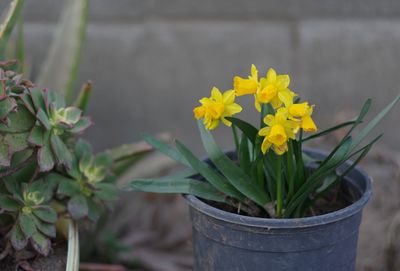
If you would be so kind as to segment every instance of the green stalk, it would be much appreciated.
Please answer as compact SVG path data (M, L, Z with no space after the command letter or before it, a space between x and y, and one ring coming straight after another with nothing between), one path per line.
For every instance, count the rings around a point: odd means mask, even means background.
M283 202L283 185L282 180L281 161L282 160L281 156L277 156L276 171L276 183L277 195L276 213L276 217L280 218L282 216Z
M294 176L293 172L294 168L293 159L293 148L292 143L290 140L288 143L288 152L286 153L287 163L287 171L288 189L288 200L291 198L294 192Z
M232 131L235 145L236 151L236 152L239 158L239 139L237 133L236 127L234 125L230 126L232 127Z
M303 130L301 129L299 133L299 139L297 143L297 147L296 164L297 171L295 183L295 188L296 190L303 185L304 181L304 164L303 157L302 144Z

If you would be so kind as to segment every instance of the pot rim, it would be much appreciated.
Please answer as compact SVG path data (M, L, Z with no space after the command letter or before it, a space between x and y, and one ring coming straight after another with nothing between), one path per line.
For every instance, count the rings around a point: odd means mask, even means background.
M292 218L278 219L254 217L247 216L231 213L214 207L204 202L195 196L188 194L183 195L187 202L191 207L204 214L213 218L230 223L249 227L266 228L302 228L316 226L333 223L354 215L358 213L366 204L372 196L372 180L364 170L357 165L349 174L352 172L357 172L364 182L365 188L363 189L356 185L356 188L360 190L361 196L357 201L346 207L336 211L321 215L301 218ZM326 155L326 152L315 149L307 149L306 152L310 152L319 155ZM351 161L346 161L346 166L351 165ZM351 180L351 177L346 177Z

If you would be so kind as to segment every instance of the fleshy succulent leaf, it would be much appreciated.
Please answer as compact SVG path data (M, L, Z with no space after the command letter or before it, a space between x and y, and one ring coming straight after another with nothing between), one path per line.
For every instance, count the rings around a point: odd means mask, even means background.
M4 143L1 143L0 146L0 166L4 166L6 167L10 166L11 153L10 146Z
M74 128L73 128L68 131L74 134L79 134L81 133L91 125L92 123L90 119L86 117L83 117L75 124Z
M56 228L54 224L44 222L34 216L33 216L35 224L38 230L45 235L49 237L54 238L56 237Z
M43 128L41 126L35 125L31 131L29 136L28 138L28 142L36 146L43 146L44 144L44 138L45 132Z
M4 195L0 195L0 210L2 209L8 211L15 211L19 210L21 206L20 202L19 202L10 196Z
M8 97L0 101L0 120L4 120L10 113L11 112L15 111L16 107L17 109L17 104L15 100L16 99L8 98Z
M30 214L27 214L21 213L18 218L18 221L22 231L28 239L29 238L36 232L36 227L32 217Z
M32 128L35 122L35 118L31 114L25 107L18 107L18 111L10 113L8 117L9 121L9 124L0 123L0 132L9 133L14 133L29 132Z
M28 144L27 140L29 135L29 133L11 133L13 134L8 134L5 136L5 140L10 147L12 152L12 154L16 152L18 152L28 148L29 147Z
M118 190L113 184L105 183L99 183L94 186L99 190L97 191L96 192L96 197L102 200L109 201L113 201L117 199L118 197Z
M90 144L86 141L82 139L79 139L75 145L75 154L79 159L83 154L84 153L92 153L92 148Z
M55 210L49 206L40 206L33 208L33 214L41 220L48 223L55 223L57 219L57 214Z
M79 190L79 183L74 180L65 177L61 180L60 181L57 192L58 194L65 195L71 197L77 194Z
M60 137L54 134L51 134L50 140L52 149L58 164L64 165L67 169L71 168L72 160L72 156L70 152L65 144L60 138Z
M12 229L11 232L11 243L13 248L18 251L24 249L26 246L28 242L28 238L26 238L19 225L20 224L15 224Z
M68 210L71 216L74 220L78 220L83 218L87 216L88 214L88 207L87 202L84 196L80 195L76 195L69 200L68 205Z
M36 111L40 109L44 112L47 112L47 109L45 104L45 100L43 95L43 91L41 89L35 88L36 89L32 89L30 93L31 93L31 97L34 105L36 109Z
M51 170L54 166L55 164L55 160L53 155L52 150L48 142L47 142L39 149L38 154L38 163L40 167L40 171L42 172L46 172Z
M88 201L87 202L89 210L88 217L91 221L96 222L100 217L101 213L103 210L103 208L101 204L97 202L90 198L86 200Z
M35 110L33 102L31 96L30 97L29 93L24 93L20 95L20 98L22 102L28 111L33 115L37 114L36 113L36 110Z
M46 130L50 130L51 128L50 120L49 119L46 113L40 108L39 108L36 116L37 118Z
M51 243L49 239L44 236L44 235L37 231L38 232L35 232L30 240L33 247L37 252L44 256L48 256L49 253L51 248Z

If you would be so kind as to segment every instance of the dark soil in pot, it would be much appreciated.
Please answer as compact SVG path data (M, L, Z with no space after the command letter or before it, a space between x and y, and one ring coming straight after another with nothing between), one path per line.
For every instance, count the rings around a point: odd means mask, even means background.
M53 248L49 257L45 257L39 256L29 260L27 260L28 265L23 265L16 270L17 264L15 260L8 256L4 260L0 261L0 271L25 271L29 270L40 271L65 271L66 267L67 257L67 242L62 243L56 244Z
M340 183L334 187L324 196L315 202L314 207L310 208L309 212L304 216L307 217L321 215L336 211L344 208L350 205L356 201L360 197L351 186ZM237 209L231 206L222 203L204 200L203 201L212 206L219 209L232 213L243 215L248 215L248 214ZM269 218L266 212L262 212L257 217Z

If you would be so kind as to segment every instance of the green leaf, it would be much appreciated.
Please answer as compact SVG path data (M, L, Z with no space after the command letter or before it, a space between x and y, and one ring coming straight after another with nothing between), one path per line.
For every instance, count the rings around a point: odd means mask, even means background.
M34 208L33 209L33 214L39 218L41 220L48 223L55 223L57 219L57 214L55 210L49 206L39 206Z
M301 140L303 141L303 142L320 137L327 135L337 130L341 129L350 125L354 125L356 123L355 119L354 121L350 121L344 122L340 124L334 126L327 129L311 135Z
M210 132L206 130L203 124L199 121L198 123L201 136L204 146L210 158L215 165L221 172L230 182L236 189L259 205L264 208L268 202L268 195L257 186L249 176L232 161L219 149Z
M28 238L26 238L19 225L20 224L15 224L12 229L11 232L11 243L14 249L18 251L19 251L25 248L28 242Z
M53 238L57 237L56 236L56 228L54 224L46 223L33 216L35 224L38 230L46 236Z
M29 137L28 138L28 142L33 145L38 146L43 146L44 144L44 136L45 132L43 128L40 126L35 125L30 133Z
M2 142L1 141L0 148L0 166L9 167L11 162L11 152L10 148L6 143Z
M360 131L358 135L354 139L352 143L351 148L352 149L356 148L367 136L383 118L396 104L400 99L400 95L399 95L377 115L374 119L369 122L367 126Z
M204 199L209 200L220 202L226 202L225 196L224 196L208 183L193 179L189 179L183 178L181 179L165 177L161 179L138 179L131 182L124 190L129 191L137 191L157 193L177 193L190 194Z
M25 64L25 56L24 43L25 45L24 38L24 33L23 20L22 16L21 16L18 21L18 27L17 31L16 44L15 57L18 61L19 66L18 67L17 72L19 73L23 73Z
M235 126L241 130L247 137L252 143L254 145L255 145L257 134L258 136L258 130L252 125L240 119L232 117L226 117L226 119L232 122L234 126Z
M56 33L39 75L38 85L44 85L63 92L61 93L66 99L68 103L72 103L73 90L79 66L81 47L84 41L87 18L88 6L88 0L71 0L65 2L65 6L62 10L61 19L57 27Z
M101 204L97 202L96 202L89 198L88 200L87 198L87 202L89 210L88 217L91 221L95 222L99 219L101 214L103 210L103 208Z
M107 183L99 183L95 185L95 188L99 190L95 192L95 196L101 200L109 201L113 201L118 199L118 190L115 185Z
M15 100L15 99L7 97L3 100L0 101L0 120L2 120L6 118L9 114L17 108L17 104Z
M92 125L92 123L89 118L85 117L83 117L73 126L75 127L69 130L68 131L73 134L79 134L81 133L91 125Z
M30 95L33 103L36 109L35 112L39 109L41 109L43 112L47 112L47 107L45 103L44 93L42 89L36 88L32 89L31 88Z
M172 159L184 165L189 166L191 166L190 165L179 152L175 149L169 146L165 143L151 136L144 136L144 140L153 147Z
M64 98L58 92L54 91L50 91L46 89L44 93L45 100L48 105L53 105L53 108L58 108L56 109L64 108L66 107L66 103Z
M81 117L82 113L82 112L79 108L75 107L67 107L64 112L65 116L66 119L72 123L74 123L78 122Z
M239 147L239 151L238 155L240 166L243 170L245 173L250 174L251 168L250 154L249 151L248 138L244 135L243 134Z
M136 157L142 156L143 154L147 154L153 151L152 147L147 144L148 143L142 142L136 142L138 143L124 144L111 149L106 150L106 153L110 155L111 156L113 161L118 162L122 160L130 159Z
M25 235L28 239L29 238L36 232L36 228L35 224L31 215L27 214L21 213L18 218L18 221L22 231Z
M97 167L101 167L110 168L112 164L113 161L111 156L107 153L100 153L94 157L94 165Z
M51 134L50 140L52 149L58 164L64 165L67 169L70 169L72 165L72 157L71 153L65 144L60 138L60 137L54 134Z
M46 172L51 170L54 166L55 162L51 147L50 147L49 143L45 142L47 143L41 147L38 152L38 162L40 169L41 172Z
M36 121L34 117L25 107L21 106L19 107L18 108L18 112L14 112L9 114L8 119L9 117L9 124L7 125L3 123L0 123L0 132L9 133L16 133L29 132L32 128Z
M0 26L0 59L4 59L5 57L5 51L10 37L14 27L17 21L23 6L24 1L22 0L15 0L10 3L10 5L8 11L5 15L5 16Z
M21 208L21 204L10 196L2 195L0 195L0 209L2 209L8 211L17 211Z
M90 143L85 140L84 140L80 138L76 143L74 148L75 152L75 155L80 158L83 154L83 153L87 153L91 154L92 152L92 148Z
M77 195L73 197L68 201L68 205L67 207L69 212L71 216L74 220L78 220L87 216L88 214L88 207L87 202L84 196L81 195Z
M51 247L51 243L49 239L45 236L39 232L38 231L32 236L31 241L31 243L34 249L39 253L44 256L48 256L48 255L50 252Z
M210 184L222 193L237 199L241 201L245 201L245 198L233 185L228 182L228 180L221 175L214 169L213 169L204 162L198 159L188 148L178 141L176 141L177 148L179 152L183 155L185 159L192 167L194 169L200 173Z
M77 99L75 100L74 105L81 109L84 112L86 112L90 98L90 97L92 90L92 85L91 81L88 81L82 86L79 94Z
M48 117L45 112L41 109L40 108L37 110L37 114L36 116L37 118L43 126L47 131L51 129L51 126L50 121Z
M59 184L57 192L58 194L65 195L71 197L78 193L79 189L79 183L76 181L72 179L61 176L62 178L59 179Z
M348 137L341 145L328 156L326 161L320 165L318 169L308 177L306 181L297 191L291 200L290 200L284 213L285 217L289 217L291 214L310 194L312 192L319 186L321 181L346 160L349 153L352 142L351 137Z
M19 96L24 105L30 113L30 114L35 115L36 115L36 110L35 110L33 102L30 94L28 93L24 93L20 95Z
M22 192L19 184L17 180L12 176L8 176L3 179L3 183L5 184L6 188L13 196L18 198L18 199L22 200Z
M28 140L29 133L11 133L13 134L8 134L5 136L5 140L8 144L10 146L12 154L13 153L18 152L26 149L29 147L28 144L27 140Z

